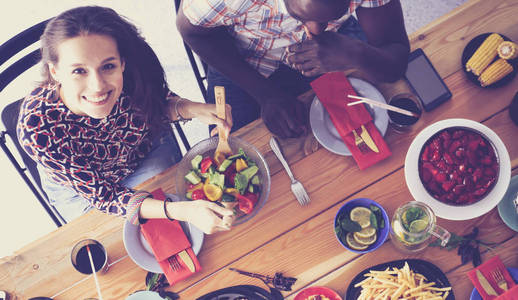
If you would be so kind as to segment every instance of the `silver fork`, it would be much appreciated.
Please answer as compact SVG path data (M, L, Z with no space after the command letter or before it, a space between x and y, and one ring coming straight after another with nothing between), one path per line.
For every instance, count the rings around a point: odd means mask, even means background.
M309 203L310 199L306 191L303 186L299 181L294 178L293 174L290 169L288 164L284 157L278 144L275 138L272 136L270 140L270 146L272 150L283 166L291 180L291 189L296 198L300 205L305 205Z
M175 255L170 257L169 256L168 261L170 266L173 271L176 272L180 270L181 268L181 266L178 260L177 255Z

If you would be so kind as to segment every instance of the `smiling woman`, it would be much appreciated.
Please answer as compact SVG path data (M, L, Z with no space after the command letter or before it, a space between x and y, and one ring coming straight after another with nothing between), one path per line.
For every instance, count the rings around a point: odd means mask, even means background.
M48 23L41 38L43 81L22 102L17 130L20 143L27 154L37 163L43 187L51 203L68 222L94 208L108 214L123 216L136 225L141 219L158 218L176 219L190 222L206 233L230 229L230 224L223 223L222 217L233 214L231 210L206 201L163 202L153 198L149 192L134 189L136 185L168 168L180 160L181 153L170 126L171 122L196 118L208 124L215 124L227 134L232 124L229 106L226 120L217 118L215 104L199 104L180 97L169 90L163 69L155 53L140 34L137 28L110 8L95 6L83 6L63 12Z

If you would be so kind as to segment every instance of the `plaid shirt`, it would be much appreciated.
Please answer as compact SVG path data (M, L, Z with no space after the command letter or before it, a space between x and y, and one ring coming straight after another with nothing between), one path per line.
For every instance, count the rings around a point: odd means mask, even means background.
M286 47L307 39L303 27L303 23L290 16L286 8L283 0L182 0L184 14L193 25L208 27L228 26L232 35L237 39L238 48L246 61L261 73L265 77L271 75L279 66L284 59ZM380 7L391 0L351 0L348 13L337 20L330 21L326 30L336 31L345 20L359 7Z

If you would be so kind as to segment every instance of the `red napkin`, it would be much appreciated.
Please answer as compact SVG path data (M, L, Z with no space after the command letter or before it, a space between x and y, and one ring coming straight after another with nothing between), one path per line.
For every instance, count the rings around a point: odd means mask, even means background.
M165 219L150 219L145 223L140 225L143 236L149 244L154 254L170 285L171 285L193 274L187 267L179 257L178 260L182 267L179 271L173 271L167 259L171 257L186 249L194 263L196 271L202 270L199 262L191 247L191 245L180 224L178 221L172 221ZM154 199L165 199L165 194L160 188L152 192Z
M364 105L347 106L347 103L357 101L347 97L348 94L357 95L343 72L332 72L323 75L312 82L311 85L318 98L328 112L333 123L344 142L361 170L366 168L390 156L391 152L379 131L374 124L371 116L368 112ZM365 125L368 132L379 150L379 153L369 150L363 153L357 148L352 130L355 129L359 136L362 132L361 125Z
M494 256L494 257L490 259L476 268L468 272L468 276L481 296L484 300L497 299L495 298L503 299L507 298L499 298L504 295L502 295L499 297L486 294L484 290L480 284L478 279L476 275L476 270L478 269L497 293L500 294L504 293L505 291L499 288L496 282L491 275L491 271L498 269L501 271L503 276L506 280L509 288L516 285L513 280L506 268L498 256ZM516 294L518 290L513 289ZM512 291L509 289L508 293Z

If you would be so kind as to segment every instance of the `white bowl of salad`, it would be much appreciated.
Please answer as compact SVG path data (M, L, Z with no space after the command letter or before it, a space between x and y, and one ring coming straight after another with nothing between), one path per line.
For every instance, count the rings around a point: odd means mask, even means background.
M218 165L213 157L218 143L218 137L214 137L201 141L192 147L184 156L178 166L176 178L177 195L184 200L196 200L201 199L216 202L223 206L233 208L236 215L234 225L240 224L252 218L261 208L268 198L271 183L269 169L263 156L254 146L236 137L229 136L228 141L232 150L232 155L228 156Z

